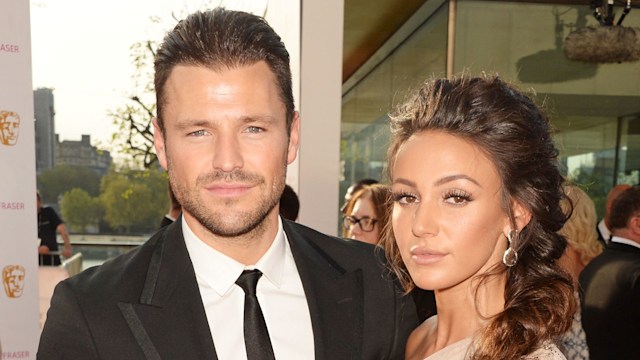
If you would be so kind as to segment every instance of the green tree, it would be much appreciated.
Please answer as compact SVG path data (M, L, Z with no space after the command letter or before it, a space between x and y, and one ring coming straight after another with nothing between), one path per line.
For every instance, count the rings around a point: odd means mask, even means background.
M100 183L101 175L86 167L70 165L58 165L50 169L43 171L37 178L37 185L44 203L53 203L57 202L60 196L71 189L78 188L85 190L89 195L94 197L99 195L100 189Z
M101 186L102 192L100 197L105 210L104 220L114 229L124 232L150 233L156 230L160 221L168 206L168 200L166 187L167 181L166 173L154 168L142 170L125 169L120 171L113 170L103 178Z
M130 48L132 62L135 70L133 76L132 93L127 96L128 102L109 113L118 130L112 134L112 143L115 149L122 154L127 154L139 167L149 168L157 162L153 140L152 124L151 120L155 115L156 107L155 102L153 80L153 63L158 45L155 41L142 41L133 44ZM150 21L157 23L157 18Z
M95 197L91 197L89 193L82 189L78 188L74 188L65 193L62 198L60 206L63 217L72 230L80 232L84 232L89 225L97 225L102 216L103 210L102 205L99 198Z
M112 144L117 152L128 155L136 165L142 168L150 168L157 164L157 158L154 146L151 120L155 116L156 110L154 87L154 60L159 44L155 41L148 40L134 43L130 48L130 55L134 69L131 92L124 96L128 99L126 103L109 112L114 124L118 129L112 136ZM171 20L165 26L173 27L178 20L183 18L191 11L186 7L170 14ZM201 4L201 9L209 9L221 5L221 0L210 0ZM149 19L152 26L163 26L162 18L158 16L153 16Z

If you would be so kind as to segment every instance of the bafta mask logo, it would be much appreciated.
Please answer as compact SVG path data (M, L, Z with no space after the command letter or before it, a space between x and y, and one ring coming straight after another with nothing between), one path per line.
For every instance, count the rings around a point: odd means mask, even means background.
M11 146L16 144L18 139L20 122L20 118L18 114L10 111L0 110L0 141L3 145L7 145Z
M24 287L25 271L24 267L19 265L8 265L3 268L2 275L3 283L5 292L9 298L17 298L21 296L23 292Z

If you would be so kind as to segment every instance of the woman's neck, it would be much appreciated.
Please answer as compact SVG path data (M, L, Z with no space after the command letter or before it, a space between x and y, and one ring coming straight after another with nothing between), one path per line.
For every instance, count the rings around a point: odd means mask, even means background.
M437 324L434 333L436 341L432 343L436 351L479 332L490 318L504 309L504 298L505 276L503 275L489 278L482 283L478 280L467 281L452 288L435 291L437 310Z

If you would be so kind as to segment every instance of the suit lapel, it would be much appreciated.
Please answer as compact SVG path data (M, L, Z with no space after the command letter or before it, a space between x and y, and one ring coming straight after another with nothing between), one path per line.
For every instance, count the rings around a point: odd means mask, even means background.
M328 254L286 222L283 223L303 286L310 312L313 331L316 359L355 358L360 354L363 340L364 312L363 308L364 300L363 275L360 269L349 271L345 269Z
M136 339L148 358L159 358L153 354L163 354L163 358L202 359L217 359L213 342L192 264L182 236L181 221L177 221L167 227L165 231L158 234L159 237L153 246L153 252L150 259L146 277L138 304L120 303L118 305Z
M627 244L616 242L611 242L608 246L610 249L619 251L627 253L633 253L637 255L640 255L640 248Z

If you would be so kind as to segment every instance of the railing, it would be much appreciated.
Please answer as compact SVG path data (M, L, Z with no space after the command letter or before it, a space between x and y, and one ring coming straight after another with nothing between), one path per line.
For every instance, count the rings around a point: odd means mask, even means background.
M70 234L70 240L74 255L80 253L82 257L82 265L81 270L101 264L110 259L125 253L138 246L144 243L150 237L146 235L139 236L123 235L83 234ZM58 238L59 245L62 246L61 238ZM65 261L69 260L72 258L63 260Z
M145 236L92 235L80 234L71 234L70 239L72 246L73 255L68 258L61 257L62 264L58 266L39 266L39 292L40 314L40 323L41 329L46 319L46 315L55 286L61 281L69 277L77 274L83 270L93 266L99 265L110 259L126 252L142 244L149 237ZM61 251L56 251L42 256L50 256L61 255ZM58 238L59 246L64 246L60 238Z

